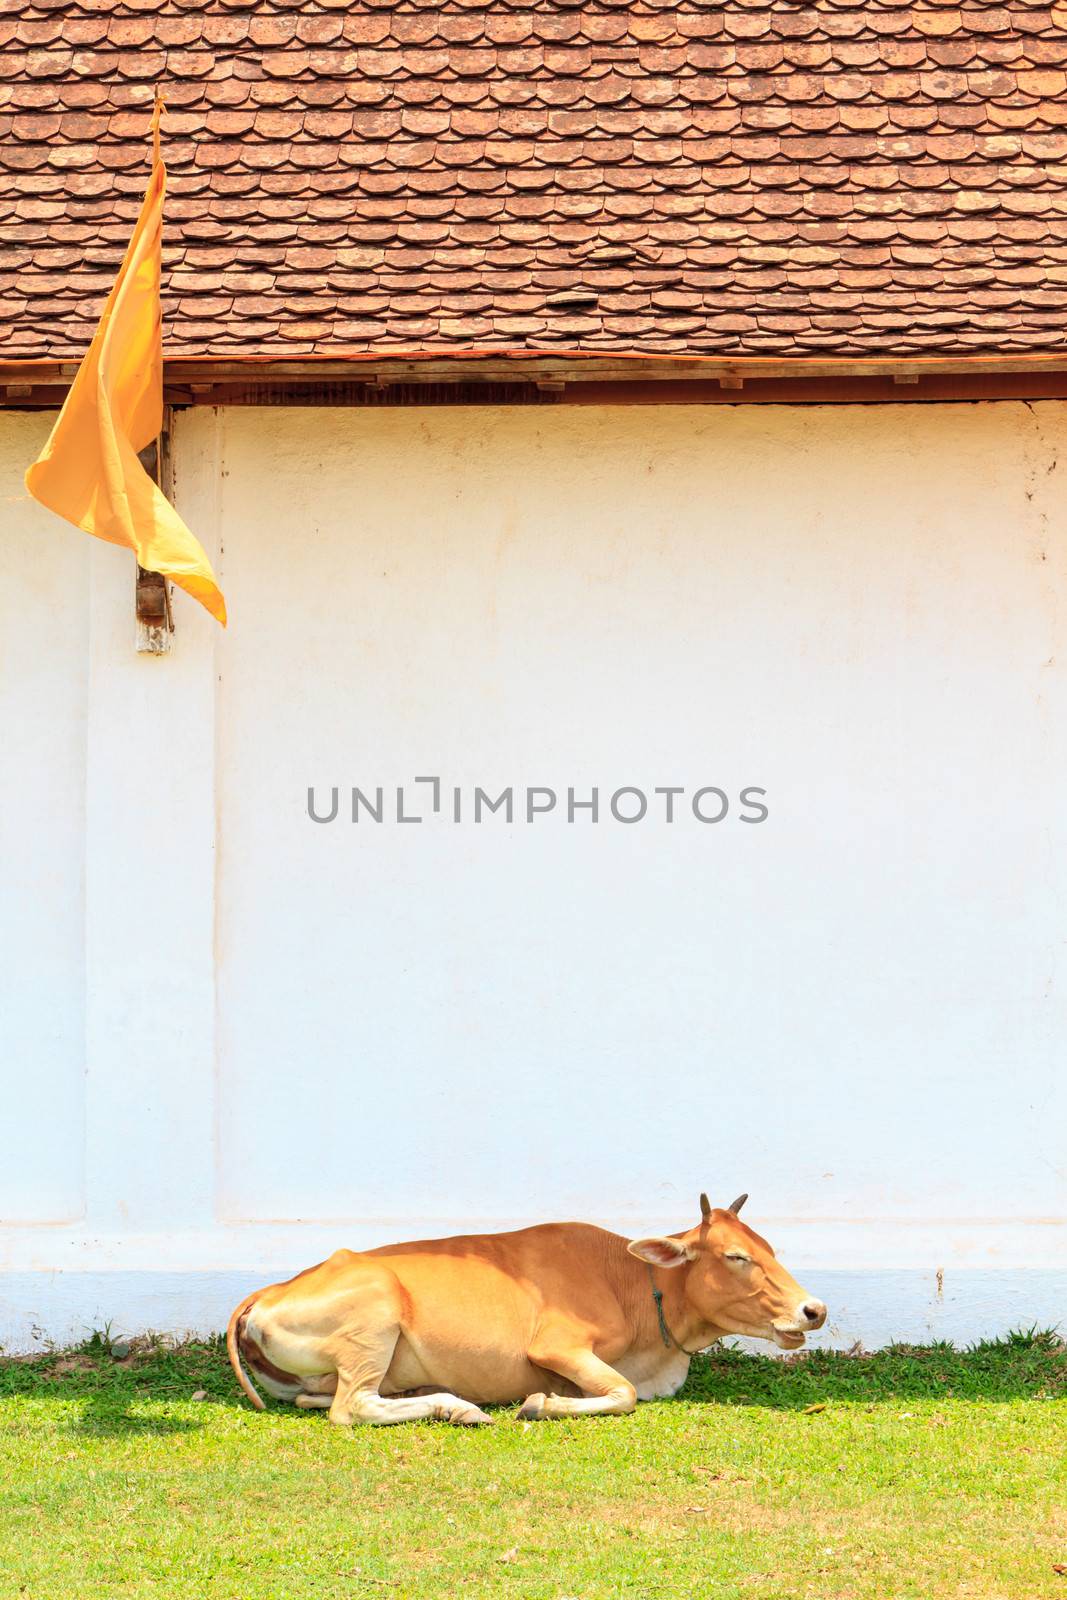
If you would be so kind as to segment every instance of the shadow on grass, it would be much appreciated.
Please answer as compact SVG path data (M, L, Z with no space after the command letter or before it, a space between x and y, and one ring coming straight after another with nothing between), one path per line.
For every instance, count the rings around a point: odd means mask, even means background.
M695 1359L678 1400L692 1404L733 1404L795 1411L825 1401L873 1405L904 1399L958 1399L992 1401L1067 1397L1067 1350L1054 1334L1033 1330L960 1350L945 1342L924 1347L894 1346L869 1355L814 1351L784 1360L724 1348ZM234 1383L222 1340L186 1344L176 1349L146 1348L116 1362L99 1336L81 1349L30 1359L0 1357L0 1409L9 1398L77 1404L72 1430L90 1436L192 1434L210 1426L216 1406L254 1414ZM205 1397L192 1416L184 1404L201 1390ZM268 1402L268 1408L299 1418L299 1411Z
M97 1335L75 1350L53 1352L38 1358L0 1358L0 1406L11 1397L76 1404L78 1410L70 1427L78 1433L103 1437L135 1434L144 1436L195 1433L210 1425L210 1413L215 1405L247 1410L247 1404L236 1390L222 1340L191 1343L172 1349L152 1345L136 1349L127 1359L115 1360L101 1336ZM206 1402L203 1417L169 1409L176 1402L189 1402L195 1393L204 1392Z
M1067 1349L1054 1332L1032 1330L1010 1334L1003 1340L982 1342L963 1350L945 1342L924 1346L894 1345L874 1353L851 1354L814 1350L784 1360L723 1348L695 1360L679 1398L693 1402L728 1403L797 1410L825 1400L869 1405L901 1399L960 1399L998 1401L1067 1396Z

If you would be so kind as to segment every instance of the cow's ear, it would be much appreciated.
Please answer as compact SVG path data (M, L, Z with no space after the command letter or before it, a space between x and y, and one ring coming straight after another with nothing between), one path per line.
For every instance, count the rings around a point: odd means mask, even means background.
M653 1236L632 1241L628 1245L628 1252L648 1264L665 1268L679 1267L694 1259L696 1255L683 1242L664 1236Z

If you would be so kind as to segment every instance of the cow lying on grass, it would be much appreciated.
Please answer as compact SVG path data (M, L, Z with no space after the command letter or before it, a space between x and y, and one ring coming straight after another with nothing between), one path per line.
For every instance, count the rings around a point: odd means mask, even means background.
M242 1368L242 1360L268 1394L306 1408L328 1408L333 1423L392 1423L429 1417L466 1425L493 1421L478 1405L524 1400L518 1416L531 1419L631 1412L637 1401L672 1396L685 1382L691 1356L727 1333L759 1337L791 1350L825 1322L826 1306L809 1296L777 1261L769 1244L737 1218L746 1195L724 1210L713 1209L701 1194L701 1221L687 1232L632 1241L582 1223L548 1224L506 1233L397 1244L359 1253L343 1250L292 1279L251 1294L233 1311L226 1344L239 1384L257 1409L264 1404Z

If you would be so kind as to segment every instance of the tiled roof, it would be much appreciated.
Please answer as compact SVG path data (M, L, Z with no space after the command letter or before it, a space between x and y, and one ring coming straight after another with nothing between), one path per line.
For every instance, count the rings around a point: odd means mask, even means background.
M162 136L170 177L165 248L165 341L169 354L277 354L426 346L540 347L785 356L1060 350L1067 321L1067 6L906 4L891 0L700 4L649 0L423 5L417 0L0 0L0 353L9 358L80 355L120 259L147 178L148 112L157 83L168 101Z

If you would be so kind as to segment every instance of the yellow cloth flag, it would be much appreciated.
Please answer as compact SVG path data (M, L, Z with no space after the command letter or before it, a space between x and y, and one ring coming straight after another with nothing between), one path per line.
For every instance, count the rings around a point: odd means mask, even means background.
M205 551L138 460L138 454L160 434L163 415L163 376L160 290L162 213L167 177L159 146L159 120L163 102L157 101L152 119L153 171L139 218L90 347L69 390L60 415L38 460L25 472L25 483L33 498L89 534L133 549L142 568L164 574L198 601L225 626L225 603Z

